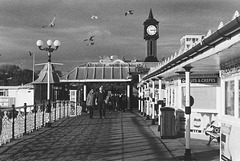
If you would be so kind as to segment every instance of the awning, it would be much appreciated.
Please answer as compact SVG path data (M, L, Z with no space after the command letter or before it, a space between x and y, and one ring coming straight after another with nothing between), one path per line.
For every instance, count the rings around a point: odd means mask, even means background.
M48 64L46 63L44 67L39 74L38 80L37 78L34 82L31 83L34 84L46 84L48 79ZM54 65L52 63L50 66L50 83L56 83L60 82L60 78L58 74L55 69Z
M127 82L132 80L131 73L138 72L138 70L139 64L124 63L118 64L109 64L93 63L89 63L87 64L81 65L76 67L70 72L62 77L61 78L61 82Z

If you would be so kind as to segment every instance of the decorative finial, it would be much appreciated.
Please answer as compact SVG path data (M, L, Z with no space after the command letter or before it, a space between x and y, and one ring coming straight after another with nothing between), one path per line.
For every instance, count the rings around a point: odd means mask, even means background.
M154 19L153 16L152 9L150 9L149 16L148 18L150 19Z

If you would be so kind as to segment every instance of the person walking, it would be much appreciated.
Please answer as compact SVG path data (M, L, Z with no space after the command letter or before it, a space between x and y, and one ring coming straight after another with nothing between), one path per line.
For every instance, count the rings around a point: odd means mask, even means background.
M98 93L96 94L97 104L98 105L100 118L101 118L105 119L106 109L105 103L106 99L106 95L104 91L103 90L103 86L100 86Z
M113 94L110 94L109 96L109 100L108 105L109 113L113 113L112 112L114 108L113 107Z
M122 103L121 108L122 112L126 112L125 111L127 107L127 99L125 94L122 94L121 97L121 105Z
M89 118L93 118L94 109L95 105L95 94L93 89L91 89L87 96L86 103L86 105L89 110Z
M116 106L116 111L119 111L120 109L120 94L116 94L115 96Z
M111 99L112 97L112 110L115 111L116 111L116 93L113 93Z

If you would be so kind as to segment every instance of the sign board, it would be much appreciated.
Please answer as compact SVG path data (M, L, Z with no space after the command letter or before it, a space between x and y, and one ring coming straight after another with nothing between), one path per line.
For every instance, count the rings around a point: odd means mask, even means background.
M193 106L194 102L194 99L191 95L190 97L190 106ZM185 107L186 103L186 97L184 95L182 102L182 103Z
M218 82L218 78L214 77L210 77L206 78L190 78L190 82L193 83L201 83L208 84L217 83ZM181 78L181 83L185 83L185 81L186 83L185 78Z
M0 106L3 107L13 107L11 106L16 104L15 98L13 97L0 97Z

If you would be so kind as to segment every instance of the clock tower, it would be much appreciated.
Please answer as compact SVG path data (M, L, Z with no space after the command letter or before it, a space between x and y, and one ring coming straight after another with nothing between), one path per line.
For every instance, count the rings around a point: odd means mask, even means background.
M157 40L159 37L159 29L158 24L159 22L153 18L152 9L150 9L149 16L147 20L143 23L144 27L144 39L146 40L146 44L147 46L145 62L158 62L157 57Z

